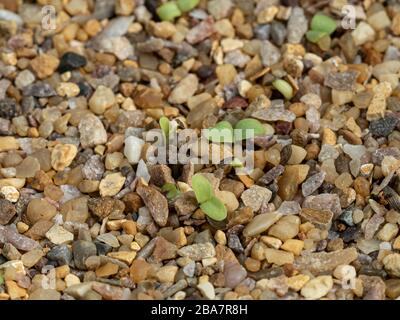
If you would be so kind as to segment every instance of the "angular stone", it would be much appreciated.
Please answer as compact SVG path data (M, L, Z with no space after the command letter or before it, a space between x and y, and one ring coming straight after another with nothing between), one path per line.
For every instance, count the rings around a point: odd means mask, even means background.
M330 229L331 223L332 223L333 213L329 210L318 210L307 208L303 208L300 213L300 217L306 221L310 222L319 228L324 229Z
M307 270L315 274L333 271L338 265L345 264L349 264L358 258L357 249L353 247L327 253L328 252L310 253L302 253L304 254L296 259L294 264L297 269L302 270Z
M206 258L211 258L215 256L216 254L214 246L210 243L209 242L205 243L200 243L187 246L180 248L177 253L181 256L190 258L190 259L195 261L199 261Z
M247 237L249 237L257 235L267 230L276 222L282 217L282 214L277 212L269 212L271 213L266 213L260 214L254 217L252 221L247 225L243 231L243 235Z
M162 226L166 225L169 213L168 207L168 203L165 197L158 191L154 188L145 185L141 185L137 187L136 191L142 199L146 206L149 210L153 218L158 225Z

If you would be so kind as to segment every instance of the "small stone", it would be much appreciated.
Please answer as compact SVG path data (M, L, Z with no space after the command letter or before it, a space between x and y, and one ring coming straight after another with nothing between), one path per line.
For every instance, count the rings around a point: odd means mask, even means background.
M245 206L248 206L252 208L254 212L258 212L260 208L263 203L267 203L271 199L272 193L269 189L265 188L255 185L254 185L242 193L241 198Z
M295 266L301 270L308 270L313 273L320 273L329 271L333 271L338 265L345 264L349 264L358 258L358 253L356 248L352 247L353 248L347 248L343 250L340 250L327 253L326 252L314 253L308 253L306 254L303 252L302 256L298 257L295 262Z
M4 199L0 199L0 223L1 225L5 225L9 223L14 216L15 216L17 212L14 205L8 200ZM2 189L5 188L7 187L3 187Z
M342 210L341 208L339 196L336 194L332 194L325 193L314 196L309 196L304 200L303 205L302 203L303 208L310 208L316 210L329 210L334 214L334 218L340 215Z
M64 280L67 288L80 283L80 280L76 275L72 274L68 274L65 278Z
M223 65L218 65L215 71L218 78L220 84L223 85L228 85L234 82L235 79L237 75L237 72L235 68L232 64L221 64Z
M31 156L27 156L17 167L16 165L16 177L19 178L31 178L35 176L36 172L40 170L40 165L39 161L35 158Z
M96 255L97 251L95 244L93 242L82 240L78 240L72 243L72 249L74 260L75 265L78 269L82 270L86 270L85 261L86 259L91 256Z
M362 45L367 42L369 41L373 41L375 38L375 32L374 30L368 23L361 21L355 30L353 30L351 34L355 45L357 46Z
M214 246L210 243L208 242L206 243L201 243L190 245L180 248L177 252L180 256L187 257L195 261L199 261L206 258L211 258L215 256L216 254Z
M398 253L393 253L384 257L382 261L384 265L386 271L391 275L395 277L399 277L400 275L400 254Z
M47 254L47 258L51 260L56 261L61 265L68 265L72 260L72 253L70 249L69 249L67 245L60 245L53 247Z
M106 278L113 275L117 274L119 269L118 265L108 262L96 270L96 276L102 278Z
M21 256L21 260L26 268L31 268L36 265L43 256L44 255L43 251L39 249L34 249L36 250L32 250L26 253Z
M58 171L62 171L63 170L70 165L77 154L77 150L78 151L76 146L72 144L57 144L53 149L51 155L51 164L54 169Z
M85 57L74 52L66 52L61 56L59 65L57 69L59 73L63 73L69 71L71 71L77 69L86 65L87 61Z
M300 220L301 219L297 216L293 215L288 215L290 216L284 216L275 224L271 227L270 227L268 231L268 235L275 237L283 241L294 238L299 232Z
M302 193L304 197L306 197L310 195L316 191L322 184L324 181L326 175L327 174L323 171L320 172L315 174L309 177L302 185Z
M280 248L286 251L291 252L295 255L297 256L300 255L300 254L304 247L304 242L300 240L294 239L287 239Z
M177 246L168 241L162 237L158 237L155 243L154 249L152 257L157 261L161 261L166 260L173 259L176 257L177 251L178 250Z
M395 299L399 297L400 295L400 279L390 279L385 281L386 286L386 290L385 292L388 297L392 299Z
M212 300L215 298L215 292L214 287L211 283L207 281L208 282L203 282L197 285L197 287L205 298Z
M265 249L265 256L268 263L272 263L281 266L285 264L292 264L294 261L294 256L292 252L288 252L280 250L270 248L266 248L268 249Z
M100 235L96 238L99 241L103 242L109 245L114 248L118 248L120 245L118 239L111 233L104 233Z
M195 44L200 42L212 35L214 33L213 20L211 17L209 17L196 25L195 27L191 28L189 32L186 35L186 40L191 44Z
M181 104L187 102L189 98L193 96L197 90L198 86L198 78L193 74L189 74L178 83L175 87L170 94L168 98L168 101L173 104Z
M35 58L30 62L32 68L36 74L39 79L43 79L48 77L52 75L57 68L59 64L59 59L51 55L43 53Z
M157 280L161 283L174 283L175 278L179 268L176 266L164 266L160 268L156 274Z
M33 73L30 71L26 69L27 70L24 70L19 73L18 74L15 80L15 84L17 88L21 90L29 85L30 85L35 81L35 77Z
M73 97L77 96L80 92L80 89L78 85L74 83L70 82L61 82L57 87L56 91L59 96L66 97Z
M158 225L162 226L166 225L169 213L167 199L158 191L154 188L147 186L141 185L135 190L142 199L146 206L149 210L153 218Z
M260 52L260 54L262 58L262 62L265 67L269 67L273 65L279 61L281 57L281 54L279 49L269 41L267 40L266 40L261 43Z
M304 35L307 31L308 27L308 23L307 18L306 18L304 13L304 9L300 7L294 7L289 18L287 26L287 38L289 43L291 43L295 44L300 43Z
M323 297L328 294L328 292L332 289L333 285L333 280L331 276L319 276L315 278L306 283L301 290L301 293L305 298L314 300L319 299Z
M134 136L130 136L125 139L125 141L124 154L127 158L130 163L133 164L137 164L139 161L141 157L141 151L145 142L141 139Z
M11 280L6 280L5 282L5 286L8 294L9 294L11 300L14 300L25 297L27 293L27 290L18 286L16 282Z
M18 140L13 137L9 136L5 137L0 137L0 152L15 150L19 149L20 145L18 141Z
M117 252L110 252L106 255L114 259L116 259L128 264L129 265L131 265L137 254L135 251L121 251ZM140 247L139 248L140 250Z
M249 237L257 235L267 230L276 222L281 218L282 214L277 212L273 212L269 213L265 213L255 216L245 228L243 231L243 235L247 237Z
M29 300L48 300L46 301L53 300L60 300L61 296L60 292L57 291L53 289L50 289L38 288L29 294Z
M294 276L287 279L287 284L289 287L291 289L297 292L298 291L300 291L303 287L310 279L311 278L307 275L301 274Z
M61 226L60 226L56 224L46 232L46 238L47 238L53 243L57 245L69 243L73 241L74 237L74 235L70 232L66 230Z
M117 194L120 191L124 184L126 179L120 172L116 172L118 173L113 173L109 174L104 178L100 181L99 187L100 195L103 197L109 196L113 196Z
M374 95L368 107L366 119L369 121L377 120L384 117L386 108L386 99L391 95L392 91L391 86L389 82L381 82L375 86L373 91Z
M43 199L32 199L29 203L27 207L27 217L31 223L32 224L40 220L50 220L56 215L57 211L57 209L51 204L47 201Z
M80 135L80 142L83 148L93 147L97 145L104 144L107 142L107 133L104 127L102 122L97 117L92 114L86 114L80 122L78 127Z
M96 90L92 96L89 101L89 106L92 111L96 114L102 114L116 102L114 93L111 89L106 87L102 85L99 85Z
M300 217L303 219L310 222L316 226L322 229L329 229L331 225L333 214L331 211L327 210L316 210L308 208L304 208L301 210Z

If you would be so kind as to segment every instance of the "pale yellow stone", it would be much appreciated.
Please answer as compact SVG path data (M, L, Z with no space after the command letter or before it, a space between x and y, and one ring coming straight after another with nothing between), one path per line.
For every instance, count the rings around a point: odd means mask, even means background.
M329 128L323 128L322 137L322 142L323 144L336 145L337 138L335 133L334 132L334 131Z
M291 290L297 291L301 290L306 283L310 280L310 277L308 275L301 274L287 278L287 284Z
M19 148L20 144L16 138L10 136L6 136L4 137L0 137L0 152L1 152L20 149Z
M162 266L156 274L156 276L159 282L164 283L173 283L175 279L175 277L177 273L179 268L176 266Z
M262 236L261 235L260 240L268 246L275 249L279 249L281 247L282 243L283 242L279 239L273 237L267 236Z
M292 264L294 261L294 257L293 253L280 250L272 249L273 248L269 248L265 249L265 255L266 259L269 263L273 263L279 266L281 266L285 264Z
M117 252L110 252L106 255L108 256L115 259L122 261L128 264L128 265L132 265L131 264L135 258L137 253L134 251L119 251Z
M103 197L116 195L121 189L123 186L126 179L120 172L109 174L104 178L102 179L99 186L100 194Z
M3 179L0 179L0 188L2 188L5 186L11 186L17 188L15 189L20 189L24 187L26 180L25 178L7 178Z
M76 155L78 150L76 146L72 144L57 144L53 149L51 155L51 163L53 168L58 171L62 171L63 170L71 164Z
M304 242L300 240L294 239L289 239L285 241L281 247L281 249L285 250L286 251L291 252L295 255L299 256L304 247Z
M373 88L374 95L372 99L368 108L366 117L368 121L377 120L384 117L386 109L386 99L390 96L392 92L392 88L390 82L382 82L377 85Z

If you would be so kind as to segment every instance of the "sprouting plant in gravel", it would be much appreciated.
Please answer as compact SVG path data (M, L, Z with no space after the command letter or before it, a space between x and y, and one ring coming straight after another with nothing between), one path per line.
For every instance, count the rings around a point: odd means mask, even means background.
M227 121L223 121L219 122L212 128L207 131L206 136L207 139L213 142L220 143L232 143L230 142L245 140L257 136L261 135L265 133L265 128L258 120L250 118L239 120L234 127Z
M290 100L293 96L293 89L291 85L286 81L281 79L277 79L272 82L273 87L279 91L287 100Z
M172 21L176 18L180 16L182 14L176 2L172 1L163 4L157 8L157 13L161 20L166 21Z
M159 119L159 123L164 136L166 140L167 142L169 138L170 128L170 122L168 118L164 116L163 116Z
M4 281L4 279L2 275L0 275L0 285L3 285Z
M336 21L328 16L323 14L319 13L313 16L311 21L310 30L306 34L306 38L311 42L316 43L323 49L326 44L330 44L330 35L336 30L337 26Z
M172 183L167 183L163 185L161 190L164 192L167 192L166 197L170 200L172 200L179 196L181 193L177 187Z
M224 205L218 198L214 196L211 184L205 177L200 174L195 174L192 178L192 187L195 193L196 198L199 204L201 209L212 219L217 221L221 221L225 219L227 215L227 211Z

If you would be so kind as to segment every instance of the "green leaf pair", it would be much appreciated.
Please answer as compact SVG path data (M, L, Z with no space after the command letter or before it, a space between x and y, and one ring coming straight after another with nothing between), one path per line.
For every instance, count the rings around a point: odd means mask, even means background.
M179 196L181 193L173 183L167 183L163 185L161 189L163 192L167 192L167 194L166 195L169 200L172 200Z
M239 141L254 137L265 133L265 128L258 120L250 118L239 120L233 129L232 125L227 121L222 121L216 124L216 126L206 132L206 138L210 141L218 143L231 143L235 141Z
M172 21L176 18L182 15L182 13L187 12L191 10L197 6L199 2L199 0L177 0L176 2L174 1L170 1L165 3L158 7L156 11L158 15L162 21Z
M217 221L221 221L225 219L227 215L227 211L224 205L218 198L214 196L211 184L203 175L199 174L195 174L192 178L192 187L195 193L196 198L198 203L200 204L200 208L212 219Z
M319 13L315 15L314 16L311 21L311 30L310 30L306 33L306 37L310 42L317 43L324 37L328 37L336 30L337 26L336 21L328 16L327 16L323 14Z

